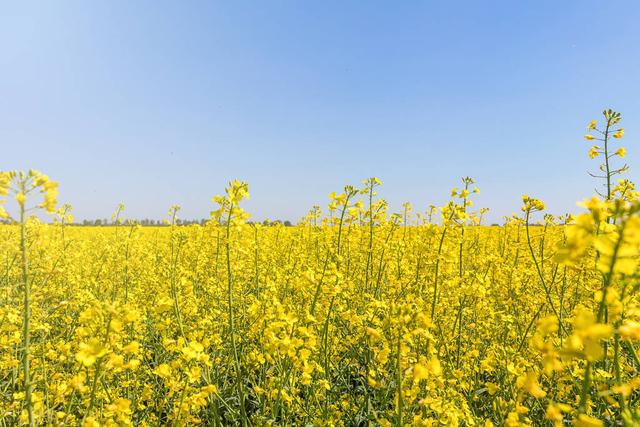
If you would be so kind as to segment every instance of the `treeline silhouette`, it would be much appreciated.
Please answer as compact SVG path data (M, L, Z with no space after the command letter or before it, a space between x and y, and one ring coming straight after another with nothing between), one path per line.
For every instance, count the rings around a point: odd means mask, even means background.
M126 225L126 223L134 223L143 226L167 226L171 225L165 220L158 220L145 218L141 220L133 220L129 219L124 222L117 223L118 226ZM107 227L116 225L116 221L106 219L93 219L95 220L86 219L80 222L73 223L74 226L103 226ZM253 224L257 223L266 226L284 225L288 227L293 225L291 221L287 220L265 220L261 222L257 221L248 221L247 224ZM210 220L207 219L176 219L176 225L180 226L193 225L206 225L204 224Z

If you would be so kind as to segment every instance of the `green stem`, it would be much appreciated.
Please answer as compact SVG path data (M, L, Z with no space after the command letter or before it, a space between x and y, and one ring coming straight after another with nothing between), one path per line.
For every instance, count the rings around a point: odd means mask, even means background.
M434 287L432 303L431 312L431 319L435 318L434 317L436 304L437 302L438 280L440 260L441 255L444 241L447 229L446 223L443 224L443 230L440 238L436 260L434 280Z
M402 376L401 353L401 335L402 337L401 330L398 332L397 353L396 382L397 406L397 426L399 427L403 426L403 409L402 386Z
M233 305L233 281L231 267L231 260L230 233L230 229L234 206L232 201L230 203L226 226L226 240L225 244L226 254L228 295L228 306L229 326L234 359L236 367L236 383L239 400L241 417L243 426L247 427L247 418L245 410L245 399L243 385L241 379L241 366L235 338L235 329Z
M530 212L531 211L527 210L525 220L525 227L527 242L528 247L538 275L541 284L545 292L547 301L551 309L555 315L558 320L559 324L559 329L566 333L564 326L561 322L561 317L554 305L551 296L551 289L547 285L543 274L532 246L529 228L529 220Z
M28 274L26 247L26 230L24 201L20 206L20 247L22 263L22 279L24 290L23 294L24 298L23 305L24 305L23 316L23 352L22 365L24 377L25 404L28 414L29 422L29 426L35 426L32 397L32 387L30 375L30 323L31 311L30 302L31 298L30 291L30 284ZM21 184L21 191L26 194L24 181Z
M607 183L607 200L611 200L611 181L612 173L610 172L609 159L608 148L609 130L611 125L611 121L612 120L608 119L604 134L604 143L606 175ZM607 218L607 223L609 220Z

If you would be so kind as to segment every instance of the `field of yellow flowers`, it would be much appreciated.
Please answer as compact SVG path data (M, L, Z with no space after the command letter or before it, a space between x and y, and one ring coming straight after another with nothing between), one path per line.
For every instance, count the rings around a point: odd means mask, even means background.
M607 191L584 202L584 214L555 217L545 213L542 201L523 195L522 215L509 218L502 226L481 226L484 209L476 210L471 202L477 190L472 178L464 178L445 206L418 213L408 204L392 215L378 193L381 182L375 177L331 195L328 208L314 207L296 227L251 225L241 203L249 194L246 182L232 181L223 196L214 196L212 220L205 225L177 226L179 207L170 208L167 227L145 227L122 220L122 208L117 208L114 227L79 227L71 225L70 206L56 207L57 184L39 172L4 172L0 177L0 190L21 214L0 230L0 425L149 425L405 426L640 425L640 282L638 272L640 241L640 201L631 181L611 179L626 169L612 166L625 152L611 146L623 136L619 115L607 109L601 129L592 121L586 139L599 141L589 155L605 159L600 175ZM29 215L40 209L54 214L54 224L45 224Z

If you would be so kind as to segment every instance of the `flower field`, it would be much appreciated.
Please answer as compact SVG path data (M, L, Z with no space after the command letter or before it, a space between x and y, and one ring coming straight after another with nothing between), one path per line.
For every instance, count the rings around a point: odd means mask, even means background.
M328 207L315 207L294 227L251 224L242 204L249 194L248 184L235 180L212 203L211 221L204 225L178 226L179 206L171 207L166 226L146 227L125 220L120 207L110 228L72 226L70 206L56 207L57 185L39 172L2 173L0 188L21 214L0 228L0 425L179 425L400 426L639 425L640 419L640 283L638 272L640 241L640 199L631 182L614 180L613 162L626 154L611 145L623 136L617 113L605 111L603 128L590 124L587 140L602 140L590 150L591 157L606 159L602 180L607 191L584 202L583 214L559 216L546 215L543 201L523 195L521 214L498 226L483 225L485 211L472 204L477 189L472 178L464 178L445 206L424 211L407 204L394 214L379 194L382 183L375 177L330 195ZM37 210L51 212L55 221L49 225L28 214Z

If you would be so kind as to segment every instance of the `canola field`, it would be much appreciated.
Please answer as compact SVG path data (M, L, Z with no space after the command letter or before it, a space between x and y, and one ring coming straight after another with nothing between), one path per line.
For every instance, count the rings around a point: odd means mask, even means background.
M56 207L57 184L38 171L2 173L0 189L18 213L0 231L0 426L28 425L139 426L229 425L256 426L564 426L638 425L640 421L640 283L638 272L640 241L640 201L631 181L617 180L613 164L626 154L613 146L623 135L617 113L606 111L601 127L592 121L586 140L598 140L589 155L604 162L603 194L585 201L583 213L558 217L546 214L543 201L523 195L521 213L499 226L483 225L485 212L472 204L477 189L471 178L464 178L445 206L424 211L407 204L396 214L379 195L381 182L375 177L331 195L328 206L315 207L294 227L253 225L242 206L250 191L245 182L232 181L222 196L213 197L211 221L204 225L178 226L179 207L171 207L165 227L144 227L125 220L120 206L110 227L81 227L72 225L70 206ZM55 222L47 225L29 214L50 211Z

